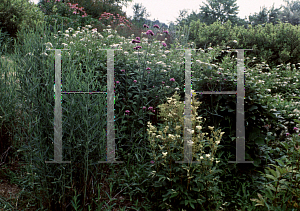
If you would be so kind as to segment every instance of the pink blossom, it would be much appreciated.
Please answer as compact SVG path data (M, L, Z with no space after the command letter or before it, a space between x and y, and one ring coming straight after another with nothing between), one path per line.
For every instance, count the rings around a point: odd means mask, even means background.
M154 34L152 30L148 30L146 33L146 35L150 35L153 36Z
M170 81L175 81L175 79L173 78L171 78Z
M132 81L135 83L138 81L136 80Z
M138 50L139 48L143 48L141 46L137 46L132 49Z
M138 40L132 40L132 43L140 43L140 41Z

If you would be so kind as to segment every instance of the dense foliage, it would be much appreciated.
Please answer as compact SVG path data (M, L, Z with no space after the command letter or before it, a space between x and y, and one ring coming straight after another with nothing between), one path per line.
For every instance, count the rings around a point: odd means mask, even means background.
M198 20L197 22L192 22L190 26L190 37L195 43L197 48L208 48L210 43L212 47L227 45L233 45L234 48L249 49L253 49L253 51L249 51L249 56L258 58L257 59L257 63L264 62L272 68L282 63L285 64L291 63L297 66L300 60L299 54L300 48L300 37L299 26L292 26L291 24L283 23L275 25L270 23L263 27L260 25L253 27L249 24L248 30L241 26L232 27L230 21L222 25L219 21L209 25L204 24ZM224 55L224 54L217 59L220 63ZM248 65L254 66L256 62ZM224 51L229 49L223 48Z
M16 36L21 29L22 28L35 28L35 26L41 24L44 20L44 14L40 11L38 7L32 3L29 3L28 0L2 0L0 3L0 29L2 29L2 33L7 33L8 37L7 41L11 41L12 47L14 43L11 39L15 39L19 38L20 40L24 39L21 37ZM11 48L9 52L12 52Z
M200 21L192 21L186 26L183 16L178 27L173 25L168 31L160 22L151 22L141 26L130 25L117 11L118 1L97 1L94 5L90 1L74 3L49 0L39 5L45 16L44 23L34 28L21 27L17 36L23 38L16 45L16 50L12 55L4 51L5 58L1 58L0 71L6 76L0 79L0 130L11 134L11 140L0 132L0 140L7 144L0 144L1 163L0 176L1 186L7 178L22 189L16 199L8 199L0 194L0 209L24 208L58 210L158 210L175 209L196 210L294 210L299 208L299 147L300 143L299 78L299 28L289 23L281 23L252 26L232 25L231 21L206 24ZM199 103L192 99L192 110L193 158L203 164L174 163L183 160L184 116L183 110L185 101L185 52L177 50L184 48L199 49L192 52L192 92L211 91L236 91L237 73L236 51L228 49L246 48L254 51L245 51L245 95L244 99L245 121L245 159L254 163L227 163L236 159L236 95L196 94ZM62 91L106 91L107 53L104 48L114 48L115 132L115 159L124 163L112 163L98 164L99 160L104 161L107 156L107 131L106 96L99 94L62 94L63 160L72 164L50 164L45 162L53 159L54 137L54 105L53 87L54 81L53 66L55 58L53 49L70 49L62 51ZM90 15L95 5L109 9L100 14ZM17 173L10 167L22 162ZM8 35L5 31L0 37L0 42ZM7 153L10 160L1 162ZM139 30L139 35L134 30L134 26ZM15 71L15 76L8 74Z

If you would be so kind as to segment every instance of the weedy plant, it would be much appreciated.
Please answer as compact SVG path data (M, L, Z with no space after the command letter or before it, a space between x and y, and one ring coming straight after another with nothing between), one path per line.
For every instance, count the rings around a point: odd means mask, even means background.
M150 143L152 153L151 156L155 158L152 162L151 169L156 169L150 173L153 179L155 190L154 194L159 203L158 207L164 209L180 210L185 209L210 210L214 210L222 205L221 192L218 187L219 179L218 173L223 172L215 166L219 161L215 156L217 149L220 148L219 143L224 133L220 130L214 131L214 127L208 127L211 131L211 138L206 138L207 133L201 133L202 128L200 118L196 111L201 102L196 102L194 95L192 102L192 113L191 117L192 127L192 138L193 158L202 163L182 164L175 163L175 161L182 161L184 153L183 148L184 142L183 138L184 132L183 130L184 120L183 116L184 106L183 102L178 102L180 98L176 91L172 98L168 98L167 104L158 105L162 113L158 116L164 119L164 125L160 124L162 130L159 130L148 121L148 139Z
M259 193L257 194L259 199L249 199L258 203L254 206L261 206L269 210L298 210L300 206L300 200L299 181L300 173L299 169L300 151L299 142L300 144L300 134L293 134L293 138L289 141L284 142L280 143L286 150L286 156L282 156L280 159L276 159L279 165L268 164L274 168L267 167L265 170L265 173L260 172L264 180L264 189L260 190L262 194ZM293 127L298 132L299 132L299 128Z

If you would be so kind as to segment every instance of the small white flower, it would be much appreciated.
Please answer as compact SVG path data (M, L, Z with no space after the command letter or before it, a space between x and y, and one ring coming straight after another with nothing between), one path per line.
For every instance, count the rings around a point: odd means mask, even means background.
M208 50L212 50L214 48L210 47L209 46Z
M237 41L235 40L233 40L233 43L237 43Z
M91 25L87 25L84 27L91 28L93 27Z
M221 141L216 141L217 146L220 142Z
M69 31L67 30L65 30L65 33L69 33Z
M175 139L175 136L171 134L168 135L169 137L170 138L173 140Z
M203 159L203 156L201 156L200 159Z
M120 45L118 44L114 44L113 43L112 48L116 48Z
M219 160L216 160L216 164L220 162Z
M197 129L200 130L203 128L200 126L196 126Z
M63 43L61 44L65 47L69 46L65 43Z
M207 127L211 130L213 130L214 129L214 125L213 127L209 126Z
M206 154L206 157L210 157L210 154Z
M166 158L167 152L162 152L164 158L165 156Z
M107 28L111 28L111 25L108 25Z
M44 55L47 56L49 55L45 52L40 54L40 55Z
M178 86L177 88L176 86L175 90L179 90Z
M129 53L126 51L123 53L126 55Z
M49 42L45 43L45 44L47 48L51 47L52 49L52 46L53 48L52 43Z

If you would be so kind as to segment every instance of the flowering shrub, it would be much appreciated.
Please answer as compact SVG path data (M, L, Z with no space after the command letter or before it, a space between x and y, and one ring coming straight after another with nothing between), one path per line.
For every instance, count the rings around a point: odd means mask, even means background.
M99 21L106 25L111 25L113 29L114 28L117 26L124 27L122 26L126 26L130 28L131 30L131 25L130 21L128 21L125 17L118 14L116 14L116 16L113 14L104 12L101 16L100 15Z
M153 152L149 154L155 159L151 163L151 168L156 170L151 173L154 178L155 196L157 200L161 199L159 207L166 209L178 210L191 208L199 210L215 210L221 203L220 191L218 187L219 180L217 174L221 172L215 165L220 161L214 157L223 134L222 130L213 131L214 127L209 127L213 138L206 138L207 133L201 133L202 126L199 125L201 117L195 117L198 116L196 111L201 102L196 102L193 95L191 120L192 122L192 133L193 157L197 161L201 161L201 163L187 164L174 164L174 161L183 161L183 139L182 134L184 134L183 128L184 122L183 114L184 108L183 102L178 102L179 97L176 91L173 97L176 99L168 98L168 103L160 105L161 111L161 116L165 122L165 126L162 131L157 131L157 128L148 121L148 138Z

